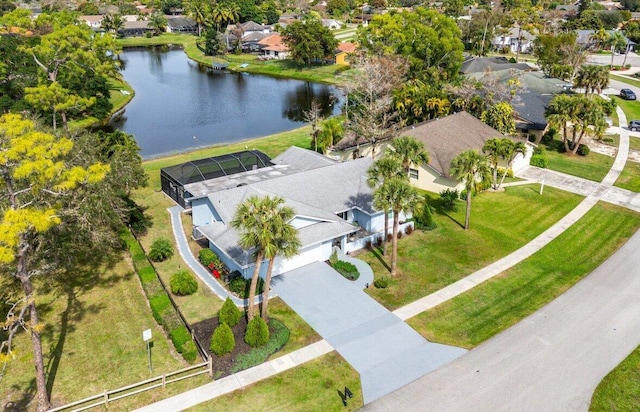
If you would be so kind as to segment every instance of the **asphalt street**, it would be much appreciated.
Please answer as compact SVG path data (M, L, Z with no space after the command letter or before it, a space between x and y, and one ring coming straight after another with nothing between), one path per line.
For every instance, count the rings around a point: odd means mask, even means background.
M640 232L637 232L622 248L587 277L561 296L526 319L447 365L429 374L365 407L364 411L427 411L587 411L593 391L605 375L633 351L640 339L640 303L637 298L640 294L640 254Z

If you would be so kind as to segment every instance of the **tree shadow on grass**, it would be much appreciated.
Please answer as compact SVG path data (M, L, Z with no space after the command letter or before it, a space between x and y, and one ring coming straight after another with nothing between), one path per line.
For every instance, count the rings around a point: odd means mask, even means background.
M385 260L380 247L374 247L370 249L372 253L386 269L389 272L391 272L391 268Z
M35 397L36 391L36 382L35 377L29 381L28 387L21 386L17 385L13 385L13 389L17 391L21 392L21 398L15 401L10 401L5 404L3 408L3 412L20 412L28 410L31 404Z
M455 211L456 207L461 205L455 205L451 208L446 208L443 204L442 199L430 199L429 204L436 213L436 214L441 216L445 216L462 228L464 229L464 224L460 222L448 212Z

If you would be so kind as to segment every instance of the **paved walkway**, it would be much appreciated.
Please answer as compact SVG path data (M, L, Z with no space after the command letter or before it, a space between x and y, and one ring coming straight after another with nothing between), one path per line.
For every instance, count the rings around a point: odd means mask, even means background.
M351 282L323 262L315 262L273 278L272 283L274 291L319 334L341 354L350 365L360 373L364 404L369 403L407 384L464 354L466 350L460 348L428 342L414 330Z
M546 245L588 212L599 200L603 200L624 167L627 158L629 146L629 133L626 128L620 127L620 146L613 166L601 184L596 187L574 210L542 234L526 245L504 258L441 290L399 309L394 312L399 318L405 320L448 300L499 274L528 257ZM221 380L146 407L144 411L158 411L177 410L203 402L237 389L236 385L228 385ZM328 352L329 343L323 341L318 344L308 346L297 351L301 359L309 360ZM441 372L437 371L426 376L410 386L414 410L424 410L426 404L417 398L417 394L425 389L420 383ZM242 372L244 378L251 376L251 383L273 375L265 374L262 365ZM378 404L373 404L370 410L397 410L394 402L392 407L385 406L388 398L383 398L380 409L376 409ZM514 355L516 362L523 361L525 349L513 345L513 350L520 351ZM624 114L618 107L617 111L621 125L628 123ZM503 333L469 353L473 354L505 334ZM501 394L495 399L503 401L514 395L510 392ZM459 363L454 360L446 370L454 371ZM473 386L481 391L487 380L483 380ZM326 352L320 351L315 355L316 345L328 345L323 347ZM626 201L631 205L635 205L635 194ZM278 358L266 364L275 369L273 363L280 363ZM225 382L233 381L237 374L226 378ZM172 213L172 221L174 225L174 233L179 239ZM428 387L433 389L439 387L437 382ZM632 273L639 264L635 264L628 273ZM468 354L459 359L462 361L469 358ZM470 393L466 389L461 396L466 396ZM394 393L388 397L402 396ZM475 406L467 409L476 410ZM572 350L575 354L575 343ZM548 366L549 371L555 369ZM511 344L507 339L507 345ZM471 386L463 386L467 389ZM165 407L162 405L174 405ZM175 405L181 405L177 409Z

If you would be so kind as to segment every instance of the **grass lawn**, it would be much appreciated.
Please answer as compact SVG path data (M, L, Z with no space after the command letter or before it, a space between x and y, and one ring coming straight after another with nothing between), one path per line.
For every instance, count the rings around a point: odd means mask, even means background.
M43 335L44 364L47 371L54 405L61 405L156 376L188 366L179 354L175 353L171 344L153 318L137 277L127 259L124 258L109 269L92 268L85 273L79 273L72 285L67 284L64 289L42 291L38 296L39 315L46 326ZM33 410L36 405L28 405L29 398L34 396L34 371L31 345L28 333L20 333L15 341L18 357L10 363L6 374L0 382L0 408L4 410ZM202 376L167 386L166 391L155 390L133 397L139 406L208 382L208 378ZM149 373L146 348L142 340L142 331L149 328L153 331L153 344L152 353L153 373ZM119 401L113 405L122 410L128 409L129 401ZM2 291L8 290L7 283L0 285ZM8 402L14 403L14 407L5 408ZM99 277L97 282L93 280L96 273Z
M593 412L600 411L636 411L640 409L640 345L621 363L606 376L600 383L595 390L591 400L591 404L589 410Z
M321 357L240 390L231 393L198 405L187 410L191 412L202 411L262 411L266 410L283 411L352 411L361 408L363 404L359 374L335 351ZM354 396L348 400L348 406L344 407L337 391L344 391L345 385L351 390Z
M609 95L610 98L615 101L618 106L624 111L627 121L628 122L635 119L640 119L640 106L636 101L624 100L617 96L613 95ZM626 124L621 125L621 127L625 127L628 125Z
M513 325L560 295L598 266L619 248L640 226L640 215L623 208L600 202L573 226L538 252L504 273L445 303L410 320L409 324L429 340L468 348L472 348Z
M541 197L538 185L506 187L505 192L484 192L473 198L469 231L464 231L460 224L464 222L465 202L459 201L455 212L444 214L438 211L434 216L439 227L430 232L416 231L409 236L404 236L399 242L398 274L386 289L370 288L366 291L387 308L393 310L438 290L474 272L517 249L530 241L564 216L582 200L580 196L548 187ZM379 251L361 251L357 256L371 265L377 278L389 273L381 259Z
M621 174L617 180L615 186L635 192L640 192L640 163L634 162L627 160L624 168Z
M602 181L613 165L614 158L599 153L591 152L586 156L575 155L571 156L564 153L559 153L555 148L563 144L559 141L555 141L547 145L546 155L548 159L548 169L560 172L598 182Z
M632 79L627 77L611 74L610 73L609 77L614 80L622 82L638 87L640 87L640 80Z

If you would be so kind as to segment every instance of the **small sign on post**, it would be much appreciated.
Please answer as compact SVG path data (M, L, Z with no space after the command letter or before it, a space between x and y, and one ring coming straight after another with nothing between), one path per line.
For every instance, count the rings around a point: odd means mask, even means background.
M152 371L151 349L150 345L152 337L152 333L151 329L147 329L143 331L143 340L146 344L148 355L148 360L150 374Z

